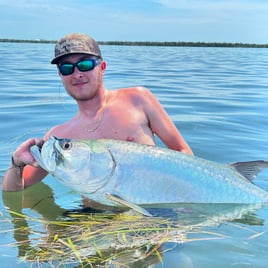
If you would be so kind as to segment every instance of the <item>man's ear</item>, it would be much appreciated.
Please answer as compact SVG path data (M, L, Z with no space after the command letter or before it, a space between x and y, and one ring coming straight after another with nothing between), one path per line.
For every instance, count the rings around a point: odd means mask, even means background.
M107 66L105 61L102 61L100 64L100 65L101 68L103 75L106 69L106 65Z

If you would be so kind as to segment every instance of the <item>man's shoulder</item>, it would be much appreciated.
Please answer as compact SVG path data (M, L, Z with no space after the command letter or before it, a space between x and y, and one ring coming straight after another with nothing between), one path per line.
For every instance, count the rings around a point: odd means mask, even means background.
M120 88L115 91L127 93L137 93L145 91L149 91L148 90L146 87L140 86L132 86L134 87L130 87Z
M146 87L138 86L133 86L135 87L120 88L114 91L116 93L117 97L128 98L143 98L149 94L150 94L150 92Z
M154 95L145 87L138 86L134 87L122 88L115 90L114 89L113 96L114 102L118 104L119 103L124 103L126 106L130 101L130 103L141 106L145 106L149 104L155 98Z

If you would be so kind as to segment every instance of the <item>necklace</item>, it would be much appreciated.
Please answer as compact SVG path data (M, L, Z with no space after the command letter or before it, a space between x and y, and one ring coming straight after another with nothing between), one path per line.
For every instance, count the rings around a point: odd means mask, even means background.
M80 113L77 115L78 121L81 127L85 129L88 132L93 132L97 130L100 126L102 122L104 115L105 109L107 102L107 95L105 91L104 99L104 103L101 108L101 113L99 117L96 121L96 126L92 128L90 128L86 126L81 123L80 114Z

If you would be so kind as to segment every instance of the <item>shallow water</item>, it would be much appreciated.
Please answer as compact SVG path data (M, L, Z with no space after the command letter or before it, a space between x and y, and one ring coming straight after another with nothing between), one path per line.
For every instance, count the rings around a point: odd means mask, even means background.
M268 115L267 111L268 101L268 49L236 48L149 47L103 46L103 55L107 62L105 84L108 89L138 85L146 86L157 96L197 156L223 163L261 159L268 159ZM0 71L2 75L0 81L1 95L0 115L2 128L0 134L0 182L9 164L11 152L23 141L32 136L42 137L44 133L54 125L69 119L76 111L76 104L66 95L55 68L50 63L53 53L53 44L30 44L0 43L1 62ZM174 243L165 243L162 247L162 263L156 258L146 258L129 267L207 267L267 267L266 253L268 249L268 208L264 207L246 215L242 220L229 221L229 217L240 218L236 213L213 207L213 217L216 213L217 220L208 224L204 230L224 235L221 239L195 241L174 246ZM12 246L16 239L22 240L30 237L34 242L35 236L26 232L14 233L13 228L25 224L33 229L40 228L40 225L30 221L15 222L6 207L21 212L29 217L51 220L55 219L66 210L79 208L81 203L80 196L70 191L49 176L43 182L20 193L5 193L0 200L0 255L1 267L29 267L31 263L21 261L18 255L22 256L25 248ZM182 206L177 221L186 220L188 225L202 215L203 219L211 220L211 215L205 210L196 215L191 213L195 209ZM268 191L268 171L264 171L257 177L256 184Z

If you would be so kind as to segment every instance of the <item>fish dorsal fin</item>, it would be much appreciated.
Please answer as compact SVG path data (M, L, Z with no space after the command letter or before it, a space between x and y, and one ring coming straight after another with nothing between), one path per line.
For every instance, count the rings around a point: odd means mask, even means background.
M239 173L250 181L252 182L256 177L258 173L262 171L263 169L268 168L268 161L260 160L256 160L258 161L240 162L236 162L229 165L232 167Z
M109 200L124 206L128 207L141 214L149 217L153 216L148 212L148 211L141 207L124 199L117 195L109 193L105 193L107 199L109 199Z

